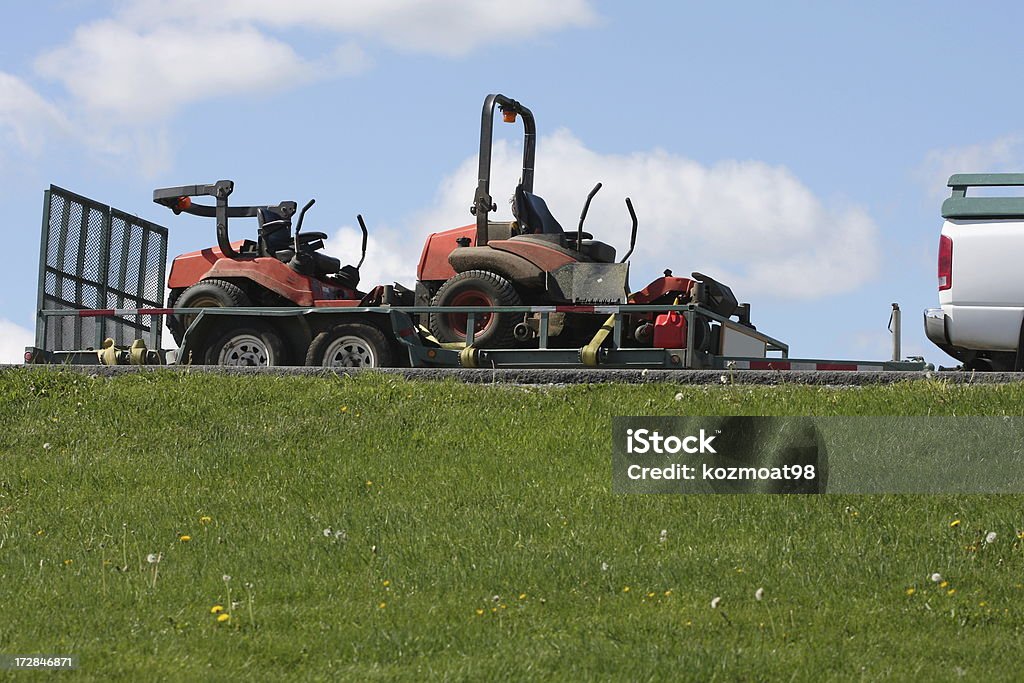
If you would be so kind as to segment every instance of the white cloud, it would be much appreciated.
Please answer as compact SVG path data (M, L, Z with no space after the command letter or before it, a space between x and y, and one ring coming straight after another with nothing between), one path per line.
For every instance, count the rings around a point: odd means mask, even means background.
M946 184L950 176L956 173L977 173L1020 172L1024 167L1024 137L1016 134L1011 134L989 142L933 150L929 151L917 172L918 177L929 189L932 194L943 195L949 193Z
M511 2L499 0L378 0L371 2L358 0L221 0L211 12L208 0L177 0L173 4L162 0L134 0L124 5L122 20L141 26L152 25L152 16L160 16L163 21L198 19L208 24L227 25L241 23L259 24L270 29L297 27L357 36L381 42L398 51L453 56L464 55L482 46L517 43L539 34L571 27L590 26L598 19L588 0L518 0Z
M814 299L853 290L875 275L881 257L877 227L864 210L856 206L826 205L786 169L755 161L723 161L710 167L660 150L621 155L605 155L592 151L570 133L562 129L539 141L535 188L566 231L575 229L585 196L597 180L605 185L592 202L585 230L617 247L620 257L628 247L630 221L623 199L631 195L639 220L637 247L631 259L631 286L638 289L668 268L683 276L697 269L730 285L741 300L767 295L775 299ZM402 271L388 274L405 284L412 283L423 240L431 232L467 224L473 220L468 211L476 183L477 159L469 158L441 183L435 203L409 222L409 227L389 243L388 267L405 265ZM508 203L521 169L521 151L500 140L493 149L491 193L498 205L497 220L511 219Z
M593 23L597 19L587 0L495 2L491 0L390 0L367 3L361 0L222 0L213 10L208 0L126 0L114 16L79 26L69 42L41 55L36 62L37 73L62 83L80 105L93 114L133 123L167 120L181 107L195 101L270 88L280 91L317 80L359 73L367 69L371 61L359 42L379 42L396 51L451 56L461 56L483 45L518 42L544 32ZM311 37L325 38L336 45L320 55L303 55Z
M114 115L129 121L169 118L180 106L197 100L249 91L290 82L300 83L312 80L318 67L303 60L289 45L268 37L251 27L244 26L231 29L205 29L167 24L150 31L139 31L116 21L106 20L85 25L77 29L71 43L40 56L35 65L41 74L62 82L71 94L90 111Z
M12 148L35 157L56 137L66 134L70 131L70 124L62 113L21 79L7 73L0 72L0 146L0 155L7 148Z
M33 332L6 319L0 317L0 364L19 364L24 362L24 348L34 344L34 336Z

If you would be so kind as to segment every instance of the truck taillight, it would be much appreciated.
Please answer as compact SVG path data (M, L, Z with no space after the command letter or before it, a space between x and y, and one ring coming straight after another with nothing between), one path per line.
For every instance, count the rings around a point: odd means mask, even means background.
M952 276L953 244L951 238L946 235L941 235L939 240L938 263L938 288L940 291L950 289L952 282Z

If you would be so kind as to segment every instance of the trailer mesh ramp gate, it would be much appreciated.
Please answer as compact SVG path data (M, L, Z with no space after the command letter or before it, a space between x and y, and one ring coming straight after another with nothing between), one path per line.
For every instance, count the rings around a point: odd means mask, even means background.
M37 310L153 309L163 306L163 297L168 231L163 227L52 185L44 194L44 202ZM139 337L152 349L161 349L162 318L158 315L118 315L107 317L75 316L50 316L37 314L36 346L47 351L99 348L106 338L112 338L117 345L129 345Z

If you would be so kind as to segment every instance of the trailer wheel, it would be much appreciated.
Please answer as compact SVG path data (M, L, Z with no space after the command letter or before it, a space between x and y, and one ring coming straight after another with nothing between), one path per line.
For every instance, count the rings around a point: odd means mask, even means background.
M287 354L281 337L273 327L263 321L251 320L237 327L227 324L211 332L211 337L216 340L206 348L205 363L209 365L236 366L243 367L261 366L265 367L287 365Z
M348 323L338 325L317 335L313 340L306 355L306 365L322 367L390 367L392 363L392 354L390 345L382 332L374 326L360 323Z
M522 299L508 280L492 272L477 270L471 270L457 274L442 285L432 301L431 306L473 306L480 307L521 306ZM523 319L523 314L505 313L476 314L474 329L474 345L482 347L505 348L513 346L515 342L513 331L516 324ZM433 335L441 342L465 342L467 337L468 315L464 313L430 313L429 326Z
M251 301L244 291L236 285L226 281L215 279L201 281L182 291L176 297L174 292L168 297L168 308L243 307L251 306ZM177 345L181 345L184 334L196 317L196 314L167 315L167 324Z

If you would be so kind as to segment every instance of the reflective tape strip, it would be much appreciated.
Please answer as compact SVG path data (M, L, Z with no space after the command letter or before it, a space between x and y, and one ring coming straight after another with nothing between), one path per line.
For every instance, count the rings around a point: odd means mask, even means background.
M78 311L78 317L101 317L145 315L165 315L173 313L174 309L164 308L152 308L148 309L88 309Z

